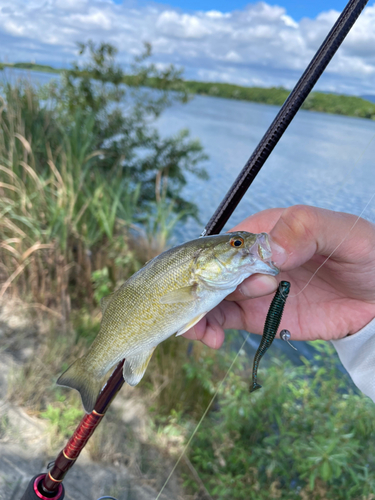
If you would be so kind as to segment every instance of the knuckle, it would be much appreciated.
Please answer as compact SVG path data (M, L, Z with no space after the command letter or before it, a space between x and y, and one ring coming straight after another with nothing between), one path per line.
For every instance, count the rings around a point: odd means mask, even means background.
M299 239L301 239L314 233L314 230L318 223L318 211L315 207L300 205L296 205L286 209L281 216L282 221L289 229L293 234L293 235Z

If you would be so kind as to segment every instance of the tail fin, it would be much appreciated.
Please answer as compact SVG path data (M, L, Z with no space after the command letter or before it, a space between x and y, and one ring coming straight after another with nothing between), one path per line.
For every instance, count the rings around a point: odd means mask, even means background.
M101 388L101 379L94 376L94 374L88 371L84 364L84 358L80 358L73 363L59 378L57 381L58 385L64 386L78 390L80 394L84 408L87 413L91 413L93 409Z

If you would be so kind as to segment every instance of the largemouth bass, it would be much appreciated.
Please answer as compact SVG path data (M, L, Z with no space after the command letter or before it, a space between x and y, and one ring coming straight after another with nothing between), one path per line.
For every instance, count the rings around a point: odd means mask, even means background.
M271 252L267 233L253 234L243 231L206 237L193 240L164 252L150 261L141 269L126 281L119 289L101 300L102 318L100 331L86 355L74 362L60 377L57 384L77 389L80 393L85 411L89 413L93 410L97 397L100 391L102 378L112 367L125 358L123 373L124 380L132 386L137 385L142 378L156 346L173 334L180 335L196 324L203 316L217 305L228 295L246 278L255 273L275 275L280 271L271 263Z

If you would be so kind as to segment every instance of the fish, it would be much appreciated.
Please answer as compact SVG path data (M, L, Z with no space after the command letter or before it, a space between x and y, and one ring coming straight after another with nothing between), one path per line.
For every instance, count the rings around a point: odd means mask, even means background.
M269 236L265 233L254 234L243 231L198 238L172 248L155 257L131 277L117 290L101 300L102 319L100 330L86 354L74 362L57 380L57 384L78 390L80 394L85 411L91 414L102 386L101 382L107 372L125 358L123 369L123 378L131 386L137 385L143 377L156 346L173 334L181 335L193 326L228 295L233 292L242 281L254 273L277 275L279 270L271 261L272 254L269 242Z

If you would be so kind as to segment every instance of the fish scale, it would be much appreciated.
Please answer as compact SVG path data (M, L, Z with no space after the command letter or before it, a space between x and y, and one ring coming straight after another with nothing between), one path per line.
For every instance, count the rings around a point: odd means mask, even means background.
M196 239L168 250L153 259L131 277L116 291L101 301L103 315L100 330L86 355L76 361L58 379L57 384L77 389L80 393L85 410L91 412L101 388L102 377L115 365L125 358L123 374L125 381L131 385L136 385L142 378L156 346L174 333L180 335L190 328L234 290L246 278L254 273L277 275L278 269L270 262L271 254L268 237L265 233L254 234L242 231Z

